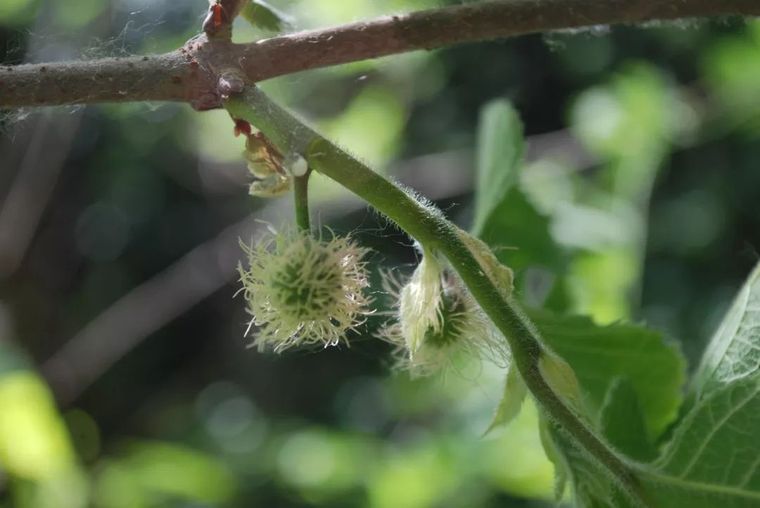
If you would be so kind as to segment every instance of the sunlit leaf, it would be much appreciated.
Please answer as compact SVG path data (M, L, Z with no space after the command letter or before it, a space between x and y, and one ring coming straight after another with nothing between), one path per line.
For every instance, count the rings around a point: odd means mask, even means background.
M55 408L52 397L44 383L32 372L20 370L0 377L0 406L2 410L0 421L0 462L10 474L24 478L38 480L52 476L69 465L73 459L73 453L64 428Z
M724 508L746 508L760 506L760 365L760 291L758 281L760 266L751 273L707 349L701 366L695 377L692 407L676 428L663 456L657 461L654 468L642 470L641 476L658 501L665 505L675 504L697 508L720 506Z
M693 388L697 397L701 397L713 390L718 389L724 385L757 375L760 370L760 264L758 264L746 281L707 347L700 366L694 377Z
M508 191L516 184L524 150L523 129L518 114L508 101L498 100L488 104L482 109L478 135L477 172L475 204L475 216L472 230L475 235L481 234L492 215L504 199Z
M507 101L499 100L486 105L482 111L478 135L476 192L475 197L475 215L472 231L493 248L499 260L516 271L531 265L540 265L560 271L563 261L563 250L553 240L550 234L550 219L539 212L518 185L519 173L521 169L524 146L522 125L516 112Z
M760 506L760 441L758 434L760 427L760 375L754 375L715 390L699 402L683 420L676 431L670 445L654 470L645 470L640 474L646 485L661 506L682 506L692 508L752 508Z
M19 507L50 508L58 507L73 508L83 507L86 502L86 484L77 462L66 427L58 412L52 395L41 377L29 368L23 355L15 349L3 343L0 347L0 441L0 467L8 476Z

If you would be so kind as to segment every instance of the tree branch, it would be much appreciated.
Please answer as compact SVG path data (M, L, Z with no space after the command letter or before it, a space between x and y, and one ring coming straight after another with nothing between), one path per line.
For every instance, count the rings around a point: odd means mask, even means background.
M171 54L157 57L142 57L120 58L0 67L0 107L72 104L88 102L108 102L152 100L185 100L187 94L183 79L184 71L182 62Z
M247 44L232 44L223 37L198 36L179 50L159 56L0 67L0 108L123 101L184 101L201 110L220 107L222 96L217 85L220 74L232 70L240 71L254 82L300 71L423 49L432 49L461 43L504 38L531 33L607 24L638 23L650 21L728 15L760 16L760 0L566 0L509 0L472 3L393 16L331 28L284 35Z

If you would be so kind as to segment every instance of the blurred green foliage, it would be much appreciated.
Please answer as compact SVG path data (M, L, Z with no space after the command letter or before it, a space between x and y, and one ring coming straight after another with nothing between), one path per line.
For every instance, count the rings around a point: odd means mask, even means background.
M0 343L2 362L0 366L0 406L2 410L0 418L0 463L5 474L14 479L10 494L16 506L32 506L42 508L59 506L84 507L87 502L87 481L76 457L64 423L60 417L53 398L43 379L35 372L18 351L6 344Z
M160 328L125 349L116 362L56 409L51 393L66 394L67 379L45 363L86 326L141 283L165 283L172 276L162 271L233 223L265 207L247 198L242 146L224 112L197 113L178 105L137 104L55 109L50 119L81 119L22 264L0 281L0 506L37 507L321 506L422 507L547 506L553 495L553 468L541 449L535 408L529 403L507 429L482 438L498 402L505 372L487 364L439 379L412 380L389 372L388 347L371 338L374 321L345 348L271 358L245 350L243 309L232 280L195 301L189 296L222 265L234 266L235 260L198 252L196 269L169 295L149 294L151 312L164 317ZM623 318L646 323L679 341L692 365L756 256L760 232L760 23L727 20L556 33L390 57L284 77L263 86L358 156L384 171L405 160L403 174L465 227L478 212L473 199L476 135L481 108L495 98L511 99L526 127L525 163L515 156L511 187L484 228L500 258L517 268L518 295L529 307L551 309L546 327L566 313L588 314L597 322L574 317L573 326L594 333ZM207 2L124 0L3 0L0 4L0 62L19 62L164 51L180 45L198 31ZM378 252L375 265L409 266L416 258L406 239L354 204L332 183L316 177L314 202L323 223L355 234ZM440 5L440 1L271 0L300 29ZM0 120L0 197L9 195L33 137L47 117L41 112L10 113ZM615 407L633 399L623 380L609 378L602 387L580 378L601 418L616 418ZM656 397L640 399L652 439L663 429L681 392L673 385ZM147 316L134 315L100 338L104 345L123 335L138 336ZM658 369L682 369L667 349L651 351ZM235 39L248 40L261 34L240 20ZM49 148L61 144L55 125L43 140ZM615 325L608 329L629 338L636 325ZM79 366L101 361L98 351L87 351ZM186 302L176 316L166 309L173 302Z

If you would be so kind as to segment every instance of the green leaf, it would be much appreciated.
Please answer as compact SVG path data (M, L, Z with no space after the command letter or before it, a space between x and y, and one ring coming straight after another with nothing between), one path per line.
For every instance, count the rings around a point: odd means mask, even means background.
M642 327L619 324L601 327L582 317L558 317L545 312L536 312L532 317L552 348L572 367L580 385L586 410L582 412L588 415L593 432L612 447L636 460L652 459L656 453L648 440L647 418L657 428L662 428L675 416L680 400L680 387L684 378L684 362L677 350L664 343L660 335ZM569 434L556 425L547 425L542 431L545 448L558 470L558 493L566 477L572 485L576 505L583 508L630 508L637 506L606 468L589 455ZM572 386L560 368L551 386L558 392L557 383ZM639 399L649 402L646 413L638 406ZM551 378L544 367L541 371L547 381Z
M760 374L727 385L715 390L696 404L678 427L670 444L654 470L643 469L640 474L644 484L653 495L659 506L680 506L692 508L755 508L760 506L760 419Z
M510 103L505 100L497 100L486 105L480 115L480 125L478 130L477 176L475 199L475 218L472 230L474 235L480 235L494 212L502 202L507 193L517 182L518 172L522 164L523 152L525 148L521 119Z
M566 458L553 434L552 423L545 417L541 416L539 420L539 434L542 446L547 457L553 464L555 471L554 493L556 501L561 501L570 475L570 466Z
M25 354L6 342L0 345L0 421L0 469L4 472L18 506L49 508L64 506L75 508L84 507L87 503L87 484L85 476L78 463L66 426L57 409L53 396L45 382L35 371L31 370Z
M719 506L723 508L747 508L760 506L760 285L758 281L760 270L759 265L750 275L711 341L694 379L691 407L674 432L671 440L663 455L654 465L653 469L641 469L640 476L659 504L705 508Z
M504 391L500 403L490 424L484 435L498 427L507 425L519 414L522 404L527 394L527 389L517 369L514 365L510 365L506 378Z
M517 113L507 100L497 100L486 105L481 114L478 136L477 161L477 177L475 199L475 214L472 232L494 249L499 261L516 270L533 265L541 265L561 272L564 266L563 249L555 243L550 233L550 219L538 211L519 185L524 145L522 125Z
M538 363L538 369L541 375L551 389L573 408L582 413L583 411L582 396L578 380L573 369L565 360L554 353L549 351L541 351Z
M33 17L38 6L33 0L5 0L0 3L0 21L3 25L20 24L26 22L28 19Z
M208 505L224 505L234 494L237 486L235 477L227 467L215 457L188 447L167 442L153 441L131 441L125 448L122 454L102 462L95 478L95 494L97 505L106 508L140 505L147 506L166 506L160 500L172 499L198 502ZM113 494L114 492L125 493L130 496L128 503Z
M574 316L559 316L543 311L535 311L530 314L548 344L565 360L571 365L578 379L591 415L598 416L606 395L617 378L624 377L629 380L639 400L649 436L656 438L675 417L682 399L681 389L685 379L685 361L677 347L665 340L661 333L640 326L620 323L600 327L586 317Z
M541 435L545 450L557 469L558 474L556 494L561 495L565 481L569 480L573 488L573 497L578 508L632 508L631 501L620 489L608 471L597 462L576 443L573 438L560 427L544 419L542 422Z
M502 202L510 189L516 184L524 150L523 130L521 122L517 113L507 100L496 100L486 105L481 112L478 136L477 161L477 175L475 201L475 215L472 231L476 236L480 235L491 217Z
M760 264L758 264L746 281L710 342L702 359L701 365L694 377L693 386L694 395L699 398L725 385L748 377L757 375L760 370Z
M561 272L564 265L564 249L557 245L550 234L550 219L538 212L534 206L520 189L514 188L505 194L503 199L495 209L483 227L480 237L493 248L499 260L514 270L520 270L529 266L543 266Z
M608 441L615 449L636 460L647 462L652 460L657 456L657 452L649 439L639 400L635 390L627 378L617 378L610 387L601 410L600 425L602 432Z
M284 31L291 27L292 23L290 17L271 6L262 0L249 0L242 9L240 15L256 28L270 32L277 33Z
M673 432L673 436L662 456L649 466L641 464L632 466L652 506L702 508L747 508L760 506L760 372L757 366L758 323L757 269L750 276L715 336L696 378L697 395L686 415ZM620 506L619 494L613 483L595 475L596 465L579 453L571 438L556 434L562 452L573 476L577 499L582 506ZM615 446L633 456L632 450L645 445L635 443L636 438L644 435L632 411L631 393L616 381L602 410L601 425L608 440ZM631 389L645 408L650 399L642 394L635 377L631 377ZM653 377L658 379L657 368L660 361L650 357ZM615 360L598 361L597 372L604 374L604 368ZM572 353L565 352L565 356L582 376L583 370L573 364Z

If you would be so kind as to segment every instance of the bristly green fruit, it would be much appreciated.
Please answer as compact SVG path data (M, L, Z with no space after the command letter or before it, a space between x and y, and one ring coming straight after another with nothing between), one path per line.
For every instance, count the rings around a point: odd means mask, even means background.
M248 330L255 328L253 345L259 349L280 352L292 347L316 344L331 347L345 340L346 333L364 322L365 316L371 312L369 308L370 300L363 292L368 285L367 265L363 259L369 250L358 246L349 238L334 236L327 241L302 231L288 231L270 236L255 246L242 245L248 257L249 268L238 267L248 311L252 316Z
M477 357L485 357L505 366L510 361L506 343L472 299L460 281L445 269L441 261L431 251L423 250L424 254L421 262L407 281L401 282L391 273L385 273L384 287L394 301L395 316L379 330L379 337L395 346L398 366L416 376L428 375L444 370L462 351Z

